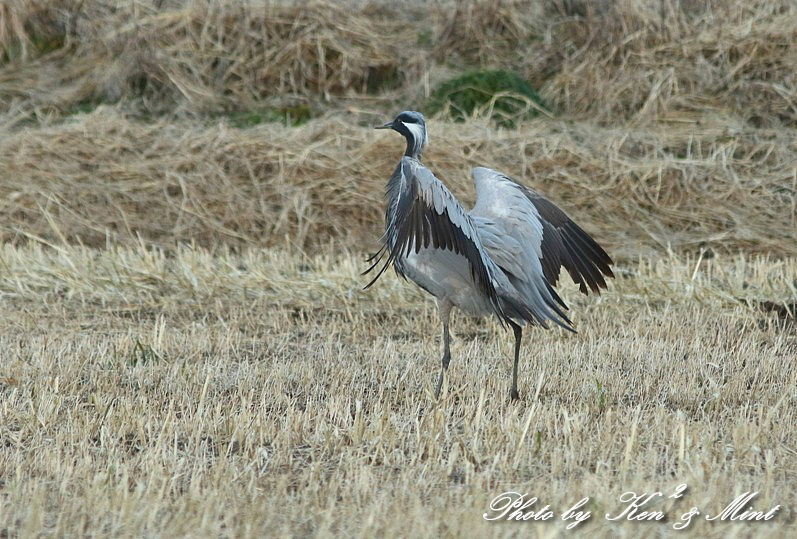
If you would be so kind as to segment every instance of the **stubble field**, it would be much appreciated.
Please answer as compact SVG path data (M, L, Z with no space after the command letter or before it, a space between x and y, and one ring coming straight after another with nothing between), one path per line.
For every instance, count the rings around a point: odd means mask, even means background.
M508 401L512 339L496 325L456 317L448 390L437 404L431 396L439 365L439 332L433 305L411 286L390 278L367 295L360 290L360 257L311 257L256 251L240 255L181 249L173 258L144 250L45 249L4 248L3 377L0 381L3 447L2 522L7 534L195 536L330 535L381 536L560 535L566 531L560 513L587 496L590 516L578 529L605 536L665 533L692 506L713 516L744 491L759 492L752 505L759 511L781 506L771 522L707 522L698 516L688 529L698 535L787 535L794 522L797 377L792 366L797 342L793 320L760 310L759 299L793 293L797 263L738 258L704 261L670 259L624 265L610 291L599 301L582 301L572 285L564 291L580 333L527 331L520 381L522 402ZM483 519L493 498L507 490L530 494L557 514L551 522L489 522ZM680 501L660 499L645 509L665 511L668 521L619 524L605 519L623 512L619 496L628 491L673 493L682 482L690 486Z
M683 532L692 536L792 536L797 530L797 131L797 13L792 2L634 2L413 2L405 12L367 1L348 11L330 3L240 4L220 2L11 2L0 6L0 385L0 537L63 536L595 536L667 536L685 512L700 510ZM448 383L439 402L432 397L441 351L435 304L422 291L390 274L364 293L361 271L380 234L383 186L402 150L399 135L370 130L401 108L425 106L430 86L473 65L514 70L540 90L552 113L499 129L483 109L461 124L440 115L429 119L431 143L424 160L466 203L473 200L468 168L480 164L503 170L556 200L614 256L617 277L600 298L580 296L565 274L562 291L579 334L527 329L521 354L520 402L509 402L512 338L496 322L455 316ZM551 507L548 521L506 522L489 504L508 490L539 499L527 511ZM708 521L744 492L759 492L746 506L775 516L766 522ZM628 522L622 494L663 492L639 511L662 511L662 521ZM568 531L561 514L585 497L590 517ZM268 117L308 113L299 125Z

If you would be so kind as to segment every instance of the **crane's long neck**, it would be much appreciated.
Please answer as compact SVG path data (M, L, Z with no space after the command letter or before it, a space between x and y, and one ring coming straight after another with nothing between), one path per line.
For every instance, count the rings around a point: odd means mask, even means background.
M428 141L426 131L424 125L414 124L404 124L407 130L401 133L406 137L407 147L404 155L410 157L420 160L423 148Z

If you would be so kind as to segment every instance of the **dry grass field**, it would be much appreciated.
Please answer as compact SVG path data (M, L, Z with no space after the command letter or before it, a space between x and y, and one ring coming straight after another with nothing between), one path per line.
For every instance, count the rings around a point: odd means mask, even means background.
M580 301L574 286L564 288L580 333L529 331L520 376L522 403L508 402L512 339L496 325L456 317L450 383L439 404L430 396L438 369L439 342L435 310L414 287L392 278L368 294L360 290L362 259L351 255L306 257L271 251L249 251L241 255L184 248L173 254L132 249L4 247L2 336L2 499L0 522L6 536L62 535L231 536L296 535L413 536L564 535L560 513L585 496L592 515L578 529L602 536L662 535L692 506L713 516L744 491L758 491L756 509L782 508L771 522L692 522L693 535L770 536L794 527L797 492L797 373L793 367L797 340L794 321L759 309L761 298L794 297L797 262L738 257L701 262L676 258L625 265L612 290L598 301ZM495 495L512 490L536 496L558 513L552 522L488 522L482 518ZM609 522L604 514L621 512L620 496L627 491L672 493L681 482L690 485L682 501L662 500L650 505L667 513L668 522Z
M423 2L293 2L9 0L0 4L0 537L527 536L664 536L791 537L797 534L797 7L793 1L594 0ZM551 111L507 129L491 122L489 105L459 124L442 114L429 118L431 144L424 160L466 203L474 199L468 169L480 164L504 170L558 202L615 257L617 277L601 297L584 297L567 281L561 289L579 333L528 330L521 350L520 403L509 402L512 337L494 321L455 317L448 384L439 403L432 396L441 350L434 303L416 287L390 275L364 293L364 259L381 234L384 184L403 148L399 136L370 129L404 107L423 110L433 87L473 66L513 71L538 90ZM550 520L509 522L489 506L508 490L539 499L524 512L550 506ZM765 522L710 520L744 492L759 492L743 506L775 515ZM621 497L663 492L637 511L662 512L659 522L629 521ZM588 519L569 530L561 514L587 496ZM684 531L673 528L692 507L700 511Z

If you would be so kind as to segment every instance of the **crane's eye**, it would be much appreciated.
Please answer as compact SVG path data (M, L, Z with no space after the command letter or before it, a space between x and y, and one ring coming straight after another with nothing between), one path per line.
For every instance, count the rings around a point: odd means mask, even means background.
M402 114L404 115L400 115L397 119L401 122L407 124L418 124L420 123L420 119L416 116L407 114Z

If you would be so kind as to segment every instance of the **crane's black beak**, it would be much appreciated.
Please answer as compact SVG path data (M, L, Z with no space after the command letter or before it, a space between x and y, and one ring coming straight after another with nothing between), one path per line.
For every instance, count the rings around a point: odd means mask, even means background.
M392 129L393 125L393 122L388 122L381 126L376 126L375 129Z

